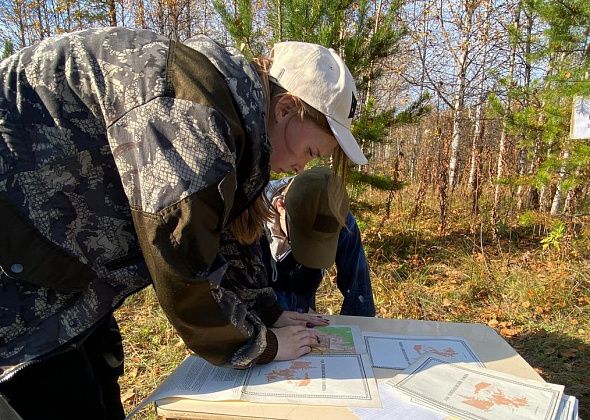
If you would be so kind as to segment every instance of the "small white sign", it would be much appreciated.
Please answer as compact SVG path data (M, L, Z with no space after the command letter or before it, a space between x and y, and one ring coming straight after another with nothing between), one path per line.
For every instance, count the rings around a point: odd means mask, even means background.
M570 136L571 139L590 139L590 97L575 96L573 100L572 116L572 120Z

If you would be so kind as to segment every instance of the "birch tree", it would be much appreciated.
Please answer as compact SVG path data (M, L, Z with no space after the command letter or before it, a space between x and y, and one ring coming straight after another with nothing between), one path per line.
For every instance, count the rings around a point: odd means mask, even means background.
M502 116L502 128L500 136L496 169L496 184L494 190L494 196L491 216L494 235L497 235L498 210L500 199L501 185L501 181L504 175L506 163L505 165L508 130L508 110L511 109L512 103L510 95L507 95L503 109ZM520 24L521 6L519 1L515 8L513 21L511 27L511 31L513 35L511 44L509 65L506 85L512 87L514 83L514 76L516 64L517 36L520 30Z

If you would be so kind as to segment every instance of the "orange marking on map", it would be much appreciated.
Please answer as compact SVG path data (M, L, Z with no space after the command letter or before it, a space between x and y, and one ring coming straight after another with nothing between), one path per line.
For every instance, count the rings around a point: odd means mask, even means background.
M487 388L491 386L491 384L483 382L482 382L475 385L475 393L479 393L482 390Z
M462 395L464 399L462 402L481 410L487 411L494 406L498 405L505 406L510 406L516 408L528 406L528 399L525 397L507 397L502 389L494 388L490 383L480 382L474 386L474 396L468 396ZM477 395L481 393L482 395Z
M304 376L304 377L305 378L298 382L296 386L300 387L309 385L310 381L310 379L308 373L306 372Z
M450 347L446 349L440 350L437 349L433 347L426 347L428 348L424 349L424 353L430 353L438 355L445 357L452 357L457 355L456 351ZM416 351L419 355L423 354L423 346L420 344L418 344L414 346L414 351Z
M296 376L297 371L300 370L308 369L312 367L312 363L304 361L292 361L289 367L284 369L276 369L269 372L265 374L268 382L273 382L279 380L299 380ZM304 377L303 382L310 380L306 372ZM302 384L297 386L303 386Z

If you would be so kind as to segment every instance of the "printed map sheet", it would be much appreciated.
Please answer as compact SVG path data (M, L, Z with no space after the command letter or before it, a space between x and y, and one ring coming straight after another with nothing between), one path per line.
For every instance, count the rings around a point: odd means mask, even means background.
M379 394L367 356L363 354L309 354L296 360L273 362L266 365L256 365L249 369L243 386L241 399L246 401L296 403L311 405L322 405L376 407L380 407Z
M538 420L553 420L557 414L564 388L563 386L518 378L513 376L467 364L453 363L431 356L425 356L407 369L385 383L401 395L411 399L416 404L464 419L493 420L501 419Z
M454 337L409 336L364 332L363 336L370 359L373 367L403 370L417 360L427 354L452 362L474 363L484 368L485 366L464 338Z
M352 354L357 353L361 354L366 353L366 349L360 328L358 326L344 325L332 325L334 326L316 327L313 329L318 333L320 342L318 346L312 348L312 353L317 353L321 354L330 353L337 353L335 354L345 353Z
M304 404L361 407L380 407L379 395L359 326L336 325L316 328L320 336L320 343L311 353L296 360L288 361L274 361L265 365L256 365L247 370L240 370L215 366L196 356L189 356L179 366L155 391L130 413L129 418L149 403L165 398L176 397L207 401L224 401L237 400L272 403L299 403Z
M217 367L196 356L189 356L175 369L173 373L144 400L127 415L126 419L130 419L139 411L152 402L166 398L175 397L211 401L221 401L240 400L242 387L247 371L229 368Z

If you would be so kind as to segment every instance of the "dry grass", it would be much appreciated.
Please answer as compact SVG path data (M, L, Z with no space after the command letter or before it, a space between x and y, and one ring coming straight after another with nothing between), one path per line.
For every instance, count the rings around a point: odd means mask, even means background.
M357 192L353 209L358 218L370 264L375 298L379 317L426 319L430 320L485 323L494 328L548 381L566 385L566 392L580 398L580 417L590 417L590 275L587 268L590 261L588 226L579 221L579 237L560 240L560 249L552 248L543 252L540 241L546 236L547 225L523 228L509 218L505 219L500 240L494 241L486 228L485 213L481 220L470 217L458 197L450 213L448 235L441 237L437 235L438 224L436 202L425 202L420 216L412 221L409 217L413 201L413 192L408 190L398 194L393 203L391 217L382 224L385 194L368 190ZM158 307L153 291L148 289L130 299L117 313L125 338L126 358L126 373L120 382L127 411L153 390L188 353ZM325 313L338 313L342 300L334 281L324 281L317 298L318 310ZM145 408L138 418L156 418L152 408ZM478 223L476 233L470 233L471 224ZM329 273L328 279L333 280L334 273Z
M137 405L155 389L168 375L189 353L181 340L166 318L158 304L153 288L149 287L143 291L129 298L123 307L115 313L124 338L125 358L125 374L120 380L122 399L127 412ZM135 418L140 419L156 419L155 412L151 405L140 412Z

